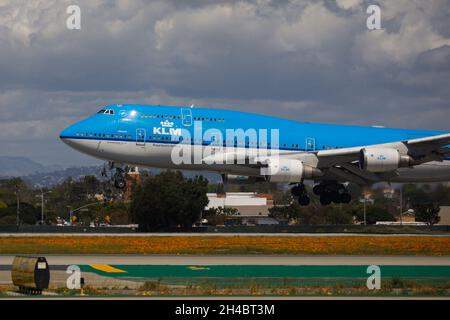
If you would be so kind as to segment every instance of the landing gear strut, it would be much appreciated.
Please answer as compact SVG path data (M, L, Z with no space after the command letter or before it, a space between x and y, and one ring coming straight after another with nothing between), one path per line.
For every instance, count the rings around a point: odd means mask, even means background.
M342 184L336 183L322 183L317 185L312 189L315 194L320 196L320 203L323 205L328 205L333 202L337 204L340 203L348 204L351 200L351 196L349 192L346 187Z
M111 181L117 189L124 189L126 186L126 174L130 171L130 167L128 166L120 167L122 166L116 166L113 161L108 163L108 168L105 166L102 171L102 176L107 177L108 177L108 170L112 176L111 177Z
M301 206L308 206L310 203L310 199L308 195L304 184L302 183L300 183L296 185L291 189L291 192L294 197L298 197L298 201Z

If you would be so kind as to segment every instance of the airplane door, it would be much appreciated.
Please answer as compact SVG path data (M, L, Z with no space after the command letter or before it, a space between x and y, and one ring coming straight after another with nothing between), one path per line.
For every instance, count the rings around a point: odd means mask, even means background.
M192 126L192 113L191 109L186 108L182 108L184 109L181 109L182 122L183 126Z
M306 147L306 151L315 151L315 139L313 138L306 138Z
M146 132L146 130L144 129L136 129L136 145L139 146L145 146Z

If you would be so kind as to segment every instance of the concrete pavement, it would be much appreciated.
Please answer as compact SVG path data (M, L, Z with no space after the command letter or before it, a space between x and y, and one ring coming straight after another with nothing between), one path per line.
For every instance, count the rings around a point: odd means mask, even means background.
M44 255L51 266L78 264L79 265L105 264L118 265L197 265L373 265L442 265L446 266L450 265L450 256L437 257L423 256L351 256L289 255L185 255ZM12 255L0 255L0 265L6 266L11 265L14 258Z

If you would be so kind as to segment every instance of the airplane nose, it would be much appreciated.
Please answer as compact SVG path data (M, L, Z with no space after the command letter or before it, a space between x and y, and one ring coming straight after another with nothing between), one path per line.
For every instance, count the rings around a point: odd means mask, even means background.
M90 126L90 122L84 120L71 125L60 132L59 138L67 145L74 149L87 154L94 155L98 146L98 142L90 138L87 133L91 130Z
M64 129L60 132L59 137L63 143L64 142L67 145L75 149L79 149L77 147L77 140L73 139L75 138L76 130L74 127L76 125L71 125Z
M61 140L76 139L81 136L87 132L92 131L92 127L96 123L89 118L87 118L74 123L73 123L61 131L59 136Z
M71 130L72 126L70 126L66 128L61 131L59 135L59 138L64 141L66 139L70 138L71 136L72 128Z
M86 136L87 137L86 133L91 132L93 128L97 126L98 128L98 119L92 118L94 117L90 117L85 119L84 119L74 123L62 130L59 135L60 139L64 141L68 139L75 139Z

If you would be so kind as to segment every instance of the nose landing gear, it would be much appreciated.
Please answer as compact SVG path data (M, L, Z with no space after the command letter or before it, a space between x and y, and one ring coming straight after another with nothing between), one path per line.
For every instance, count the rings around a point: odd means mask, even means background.
M114 181L114 186L118 189L124 189L126 186L126 180L121 177L115 180Z
M107 177L111 175L111 181L117 189L123 189L125 188L127 183L126 180L126 174L130 171L130 167L128 166L116 166L114 162L109 162L107 168L105 165L102 171L102 176ZM109 170L109 175L108 173Z

